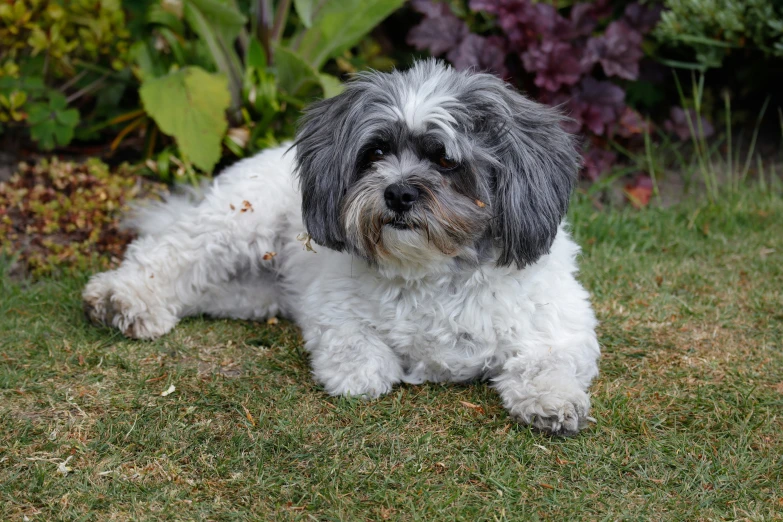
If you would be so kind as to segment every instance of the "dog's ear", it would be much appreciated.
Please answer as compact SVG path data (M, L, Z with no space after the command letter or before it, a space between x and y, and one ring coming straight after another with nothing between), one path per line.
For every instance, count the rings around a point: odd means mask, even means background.
M345 92L335 97L314 103L306 110L300 121L294 145L296 149L296 172L298 176L302 198L302 213L305 225L309 234L316 243L338 251L345 249L345 235L340 220L340 202L347 189L352 174L355 168L355 160L349 152L352 148L349 144L351 127L349 120L356 90L348 88Z
M557 110L537 103L525 97L497 77L484 74L473 75L471 88L464 100L476 123L475 131L481 135L486 148L493 155L494 209L491 234L501 249L497 264L504 266L514 263L521 268L536 261L549 252L561 221L567 211L570 195L578 174L580 158L573 139L560 125L564 118Z

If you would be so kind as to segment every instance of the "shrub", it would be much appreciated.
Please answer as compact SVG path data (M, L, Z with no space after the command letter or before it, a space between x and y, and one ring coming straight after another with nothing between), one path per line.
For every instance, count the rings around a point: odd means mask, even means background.
M783 3L766 0L665 0L664 4L666 8L654 33L655 37L662 43L670 47L690 50L697 64L705 68L717 68L722 66L725 59L730 53L739 49L749 49L758 51L766 56L783 57Z
M81 119L77 104L81 99L105 86L107 74L123 69L127 64L127 57L129 33L125 27L125 17L119 0L77 0L66 2L51 0L14 0L0 4L0 134L7 128L29 128L30 134L40 148L48 150L66 145L70 142Z

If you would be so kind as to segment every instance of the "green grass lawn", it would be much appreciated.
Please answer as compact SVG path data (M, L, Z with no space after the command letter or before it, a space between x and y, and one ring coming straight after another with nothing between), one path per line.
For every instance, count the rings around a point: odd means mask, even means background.
M328 397L312 382L298 331L291 325L203 319L186 320L173 333L156 342L128 341L112 331L92 327L83 319L79 295L87 276L18 284L3 278L0 308L0 520L107 519L412 520L631 519L636 520L783 519L783 200L754 191L716 206L690 204L665 211L597 211L583 198L571 211L575 235L584 247L581 279L591 291L601 324L602 372L592 389L594 425L575 438L549 438L512 422L487 384L400 386L384 398L369 402ZM171 384L177 390L161 397Z

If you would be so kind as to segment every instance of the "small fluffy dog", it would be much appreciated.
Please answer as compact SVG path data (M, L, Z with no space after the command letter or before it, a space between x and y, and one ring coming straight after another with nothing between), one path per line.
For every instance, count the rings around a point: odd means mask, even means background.
M578 154L556 111L527 99L494 76L456 71L436 61L424 61L405 72L360 74L339 96L313 104L305 113L293 146L269 150L233 165L217 178L199 202L180 197L138 211L132 222L140 234L118 269L93 276L82 295L87 315L95 322L115 327L131 338L152 339L169 332L182 317L199 314L257 320L280 314L294 320L302 329L315 378L329 394L379 397L401 382L490 380L514 419L555 434L573 434L587 423L590 403L587 388L598 372L599 346L595 334L596 320L586 292L575 278L578 248L561 224L578 171Z

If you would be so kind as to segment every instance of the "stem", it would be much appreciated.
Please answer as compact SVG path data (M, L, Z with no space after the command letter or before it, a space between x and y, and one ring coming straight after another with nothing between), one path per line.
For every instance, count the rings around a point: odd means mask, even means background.
M101 87L105 83L107 76L105 75L70 96L66 98L67 103L71 104L70 103L83 96Z
M265 51L267 59L267 65L272 65L272 53L270 36L271 8L271 0L258 0L256 7L256 33L257 37Z
M275 15L274 23L271 34L272 41L279 42L284 31L291 4L291 0L280 0Z
M64 93L73 85L79 81L87 74L87 70L82 70L72 78L59 87L59 90Z

